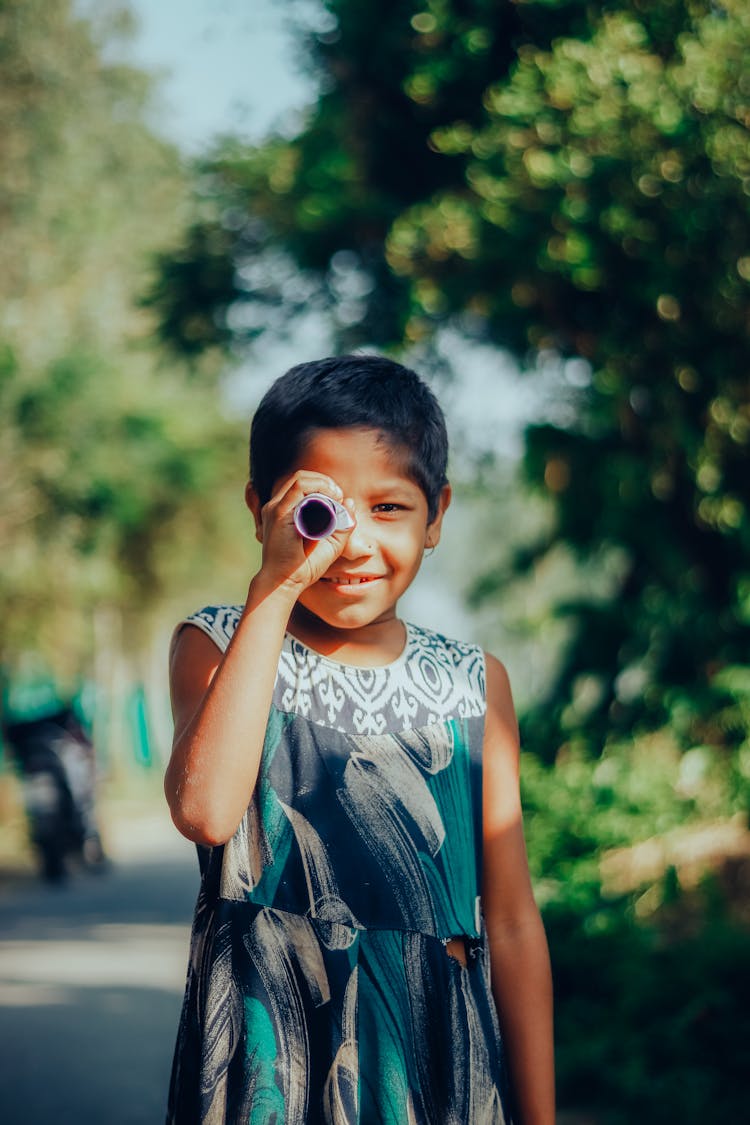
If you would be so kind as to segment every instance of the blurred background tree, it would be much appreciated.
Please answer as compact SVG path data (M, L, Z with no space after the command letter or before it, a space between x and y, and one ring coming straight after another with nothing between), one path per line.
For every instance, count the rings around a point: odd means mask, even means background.
M736 1119L745 1111L744 1044L747 1038L750 755L749 393L750 9L738 0L623 0L596 5L577 0L411 0L287 2L303 62L319 91L297 128L254 145L225 139L190 167L149 126L153 82L139 70L115 63L111 45L129 29L126 6L103 4L95 24L68 0L0 0L0 225L6 266L0 281L0 503L2 663L12 675L22 653L37 652L58 674L88 674L100 658L153 646L162 676L168 624L204 597L242 597L250 538L238 537L244 436L225 398L225 371L313 316L326 321L338 347L387 349L427 368L445 360L448 335L458 395L465 386L464 355L510 356L538 405L525 437L520 477L490 447L466 493L485 519L471 527L457 510L463 549L448 565L460 586L470 568L484 642L502 652L498 629L509 621L522 645L534 634L545 673L525 699L523 783L530 860L551 941L557 986L560 1095L569 1122L620 1125ZM488 379L475 395L486 402L508 391ZM124 672L109 668L105 686L115 692Z
M186 230L179 260L165 259L149 300L173 349L192 359L207 349L283 331L312 308L327 318L340 348L373 347L435 361L444 332L515 356L521 378L537 388L539 408L526 432L520 482L488 460L475 485L488 517L471 555L488 560L473 583L472 602L493 623L499 610L523 629L562 627L550 676L523 708L523 793L535 885L550 937L556 976L560 1097L573 1122L693 1122L741 1114L747 1016L750 763L750 378L750 8L739 0L621 0L595 5L577 0L383 0L378 5L329 0L304 10L299 49L320 93L297 130L256 145L224 142L200 164L199 195L214 210ZM488 379L481 393L489 399L501 392Z
M554 611L569 622L568 644L547 694L525 715L526 742L550 760L572 738L600 748L609 735L672 724L686 740L735 745L745 736L723 687L725 670L745 661L750 631L748 326L750 306L749 208L750 12L742 2L498 3L389 1L378 6L328 0L303 42L306 60L319 80L320 97L296 135L256 146L226 145L205 165L209 194L224 204L216 219L191 228L180 263L167 263L154 297L166 335L189 355L198 343L214 347L232 322L249 338L314 302L330 312L341 346L414 347L448 324L516 353L527 372L552 372L544 418L526 432L525 479L547 498L549 515L535 537L496 561L475 587L476 604L499 596L552 552L567 551L590 581ZM216 285L192 285L196 271ZM234 277L216 265L229 260Z
M79 18L69 0L4 0L0 7L0 103L4 125L0 141L0 230L5 266L0 281L0 542L3 558L0 599L3 627L0 662L9 676L29 651L55 673L72 678L91 675L96 621L107 622L106 639L137 653L148 650L157 616L179 582L185 595L204 565L206 540L221 538L230 516L229 489L234 487L241 506L242 472L236 454L244 441L243 428L225 416L216 392L217 363L207 354L194 364L168 356L157 346L153 318L139 306L156 254L175 240L191 210L187 178L177 151L156 137L147 124L153 82L141 71L106 61L103 44L128 31L128 11L108 8L99 28ZM231 573L231 547L223 556Z

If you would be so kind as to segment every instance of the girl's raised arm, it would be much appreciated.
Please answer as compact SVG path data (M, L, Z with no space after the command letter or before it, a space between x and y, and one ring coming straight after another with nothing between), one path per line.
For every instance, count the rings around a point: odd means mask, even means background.
M184 836L209 847L226 842L234 834L250 801L257 780L279 658L289 617L301 592L321 576L342 551L356 523L351 502L352 527L306 547L294 527L294 509L306 494L323 492L340 502L344 499L340 487L327 476L298 470L281 483L276 493L263 508L250 486L247 499L256 521L256 533L264 548L261 569L250 584L246 606L223 658L211 641L194 628L184 627L174 640L169 669L175 729L172 753L165 777L165 791L174 823Z
M518 730L508 677L502 664L487 654L487 706L483 766L483 903L490 950L492 983L508 1059L515 1105L521 1125L555 1125L551 971L548 949L542 921L532 893L523 831L519 786L519 751Z

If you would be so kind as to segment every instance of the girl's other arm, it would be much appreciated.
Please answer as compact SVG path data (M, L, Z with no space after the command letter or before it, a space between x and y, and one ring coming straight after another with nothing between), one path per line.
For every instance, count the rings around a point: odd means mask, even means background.
M542 921L533 897L523 832L519 785L519 749L518 730L507 673L498 660L487 655L487 710L484 745L483 784L484 855L483 902L490 949L492 984L507 1054L515 1105L522 1125L555 1125L552 999L552 985L548 948Z

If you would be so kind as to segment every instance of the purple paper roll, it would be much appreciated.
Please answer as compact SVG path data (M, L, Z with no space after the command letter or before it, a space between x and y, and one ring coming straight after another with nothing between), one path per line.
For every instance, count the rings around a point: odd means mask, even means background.
M349 530L354 526L354 522L345 507L324 494L311 492L298 503L294 511L294 525L300 535L311 540L320 540L326 538L338 530Z

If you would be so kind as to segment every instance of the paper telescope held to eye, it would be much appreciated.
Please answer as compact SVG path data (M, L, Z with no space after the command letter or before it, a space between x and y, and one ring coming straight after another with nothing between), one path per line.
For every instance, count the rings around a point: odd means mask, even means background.
M294 510L294 524L299 534L305 538L312 540L321 540L340 530L349 530L355 526L355 522L345 507L336 501L321 493L310 493L299 502Z

